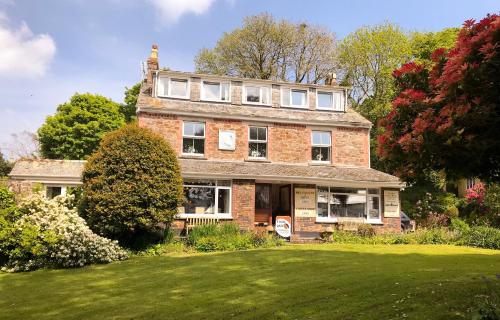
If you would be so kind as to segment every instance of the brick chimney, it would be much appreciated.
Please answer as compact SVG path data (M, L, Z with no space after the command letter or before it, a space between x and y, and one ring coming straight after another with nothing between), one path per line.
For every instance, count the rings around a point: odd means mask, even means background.
M335 73L329 73L326 77L325 81L325 85L329 86L333 86L337 85L337 77Z
M158 46L155 44L153 44L150 56L147 61L147 77L146 82L150 85L152 85L154 73L155 71L159 70L158 55Z

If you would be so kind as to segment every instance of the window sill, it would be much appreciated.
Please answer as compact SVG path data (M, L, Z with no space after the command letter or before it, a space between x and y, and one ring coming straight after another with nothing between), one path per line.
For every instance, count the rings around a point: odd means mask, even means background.
M208 159L204 156L206 155L189 154L182 154L178 157L184 159L193 159L206 160Z
M182 220L184 220L188 218L210 218L224 220L232 220L233 218L231 214L177 214L175 217L175 219Z
M173 99L180 100L190 100L190 96L169 96L159 95L156 97L161 98Z
M310 110L309 106L293 106L281 105L282 108L294 109L305 110Z
M204 99L200 99L201 102L207 102L220 103L231 104L231 101L223 100L216 100Z
M310 160L309 165L314 166L330 166L333 164L329 161L311 161Z
M271 163L271 161L265 158L245 158L244 161L247 162L256 162L267 163Z
M317 216L316 220L316 223L330 223L334 224L338 223L338 219L334 218L319 218Z
M270 107L273 105L269 104L256 103L248 102L242 102L242 105L247 106L264 107Z

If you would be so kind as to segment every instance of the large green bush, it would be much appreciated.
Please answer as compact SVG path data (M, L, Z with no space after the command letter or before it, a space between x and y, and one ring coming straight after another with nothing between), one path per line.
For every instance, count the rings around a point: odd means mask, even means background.
M188 246L192 247L197 251L205 252L218 251L228 251L243 250L260 247L267 247L278 246L282 244L283 240L272 236L260 233L245 231L240 231L239 226L233 223L223 223L221 224L204 225L193 228L193 229L189 234L187 241Z
M139 127L135 124L130 124L122 128L106 135L97 151L88 160L83 171L83 197L81 205L81 213L93 230L102 235L117 240L123 245L131 247L139 247L159 240L177 212L177 207L182 203L183 197L182 179L175 152L162 137L146 129Z
M5 260L1 262L5 271L25 271L45 267L77 267L94 263L106 263L127 258L127 254L117 243L94 234L88 227L83 219L79 217L76 210L71 203L73 197L67 197L59 196L53 199L47 199L40 193L36 193L22 200L18 208L11 210L3 210L0 216L0 222L2 226L0 233L0 246Z

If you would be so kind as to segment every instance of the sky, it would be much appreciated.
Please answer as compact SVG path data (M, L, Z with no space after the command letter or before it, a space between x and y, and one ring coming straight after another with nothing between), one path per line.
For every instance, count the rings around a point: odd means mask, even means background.
M341 39L361 26L378 24L387 21L397 24L407 31L438 31L447 27L458 27L467 19L480 19L488 13L500 13L500 1L486 0L475 1L465 0L405 0L295 1L291 0L68 0L0 0L0 150L8 157L16 142L12 135L25 131L35 132L48 116L54 113L58 105L67 101L75 93L96 93L109 97L118 102L123 102L125 86L130 87L139 81L141 76L140 64L148 58L152 43L158 44L160 66L182 71L194 71L194 56L203 47L213 47L224 32L229 32L240 25L245 16L267 12L279 19L285 19L297 22L303 21L327 27Z

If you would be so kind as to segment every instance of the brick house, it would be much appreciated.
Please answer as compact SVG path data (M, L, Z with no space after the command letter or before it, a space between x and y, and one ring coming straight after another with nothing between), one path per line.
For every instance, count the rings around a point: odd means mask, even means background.
M232 220L245 229L268 228L274 224L277 217L288 217L292 230L292 237L316 237L318 233L333 227L370 223L382 232L400 230L399 203L399 191L404 185L398 178L370 168L370 129L372 124L349 107L347 103L347 88L336 85L332 77L326 85L302 84L171 71L159 68L155 45L148 61L147 76L141 88L137 104L137 116L139 125L157 132L167 140L177 153L184 180L186 203L181 209L173 226L179 230L184 228L186 219L196 217L211 217L223 220Z

